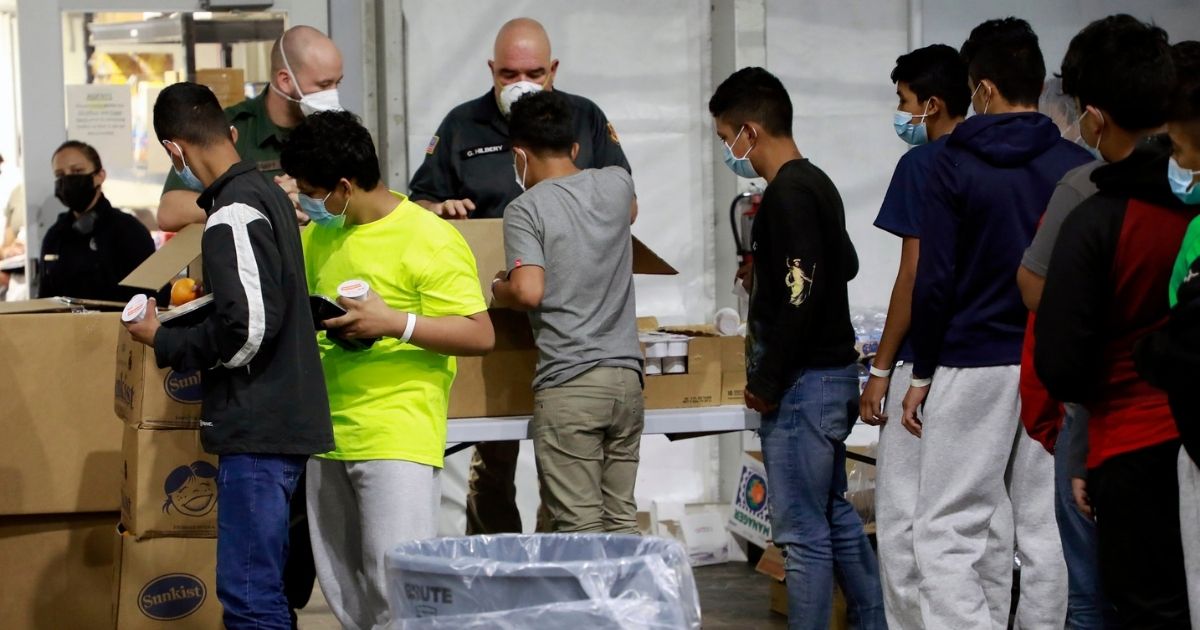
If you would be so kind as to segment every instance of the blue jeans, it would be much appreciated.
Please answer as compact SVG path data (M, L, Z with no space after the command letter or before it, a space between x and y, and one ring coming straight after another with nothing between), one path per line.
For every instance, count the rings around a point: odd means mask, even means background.
M847 487L845 443L858 414L859 382L855 364L842 368L805 370L785 393L777 410L763 416L760 433L768 482L768 501L771 517L773 542L784 552L790 629L825 630L829 625L835 575L846 596L850 620L858 630L886 629L877 559L864 532L860 518L845 497Z
M1054 458L1055 474L1056 516L1065 560L1068 572L1068 600L1067 627L1071 630L1097 630L1116 627L1111 612L1103 595L1099 574L1096 524L1075 506L1069 467L1069 451L1067 438L1072 424L1087 419L1075 417L1073 409L1068 406L1068 412L1056 442Z
M283 571L288 554L289 504L308 456L247 454L219 456L218 483L218 529L216 583L217 596L224 608L223 618L226 629L289 630L292 626L288 602L284 592Z

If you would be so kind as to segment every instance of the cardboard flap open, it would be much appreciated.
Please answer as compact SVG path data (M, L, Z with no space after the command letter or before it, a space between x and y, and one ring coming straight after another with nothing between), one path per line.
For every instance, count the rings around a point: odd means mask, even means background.
M120 302L80 299L64 297L40 298L39 299L10 302L0 302L0 315L13 314L63 313L81 310L100 311L118 311L123 309L125 304Z
M476 259L477 269L485 301L492 302L491 281L497 272L507 268L507 263L505 254L502 219L473 219L462 221L451 221L451 223L464 237ZM632 237L632 269L634 274L657 275L675 275L679 272L638 239Z
M632 237L633 249L633 273L647 275L677 275L678 271L669 264L636 237Z
M180 231L120 282L121 285L153 291L157 291L172 280L176 275L199 257L201 252L201 243L205 226L198 224L190 224Z

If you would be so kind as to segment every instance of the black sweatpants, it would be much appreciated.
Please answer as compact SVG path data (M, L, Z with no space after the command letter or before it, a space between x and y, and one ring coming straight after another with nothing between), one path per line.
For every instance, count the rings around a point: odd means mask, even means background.
M1089 472L1088 490L1096 514L1099 549L1099 563L1104 592L1114 607L1121 629L1190 629L1188 598L1180 530L1177 465L1180 441L1173 441L1113 457Z

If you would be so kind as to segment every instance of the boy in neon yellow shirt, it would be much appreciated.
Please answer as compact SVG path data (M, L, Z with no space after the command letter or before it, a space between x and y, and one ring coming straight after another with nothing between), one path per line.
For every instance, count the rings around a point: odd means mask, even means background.
M449 391L456 372L455 356L482 355L492 350L494 333L480 287L474 257L460 233L449 224L384 186L370 133L348 112L325 112L308 117L291 134L281 156L283 169L298 182L301 206L315 222L302 234L309 293L335 298L341 283L355 278L371 285L364 299L338 298L347 315L323 322L329 331L317 334L329 394L336 449L311 459L308 468L308 507L318 580L335 616L345 628L387 627L389 619L383 562L385 552L401 542L435 536L439 500L438 473L443 464ZM365 349L352 350L330 339L330 334L346 339L379 339Z

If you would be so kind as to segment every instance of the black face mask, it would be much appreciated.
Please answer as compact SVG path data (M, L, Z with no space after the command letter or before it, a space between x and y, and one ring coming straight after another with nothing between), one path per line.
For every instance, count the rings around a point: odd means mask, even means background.
M55 197L70 210L80 214L84 213L95 198L96 186L93 181L95 173L81 174L61 175L56 181L55 188Z

